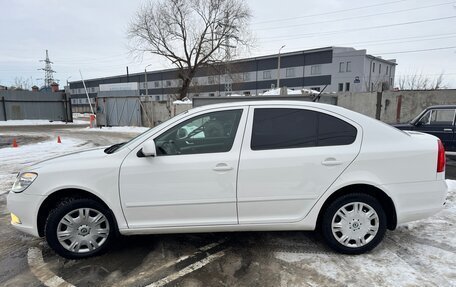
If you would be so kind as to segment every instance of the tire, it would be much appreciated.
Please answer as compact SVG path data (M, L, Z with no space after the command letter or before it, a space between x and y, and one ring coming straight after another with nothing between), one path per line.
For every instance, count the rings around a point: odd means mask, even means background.
M111 211L97 201L90 199L66 199L60 203L49 213L45 227L45 237L50 247L58 254L63 257L70 259L77 259L90 257L100 255L108 249L117 233L117 227L113 218ZM59 231L60 237L58 235Z
M386 216L384 210L378 200L370 195L359 193L351 193L340 197L333 201L324 211L321 223L321 229L322 235L328 246L332 249L340 253L356 255L364 253L369 251L376 247L382 240L386 231Z

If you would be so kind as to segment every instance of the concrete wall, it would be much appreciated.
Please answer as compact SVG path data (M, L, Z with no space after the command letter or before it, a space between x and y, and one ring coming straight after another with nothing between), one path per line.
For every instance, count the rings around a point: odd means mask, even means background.
M381 93L380 120L389 123L402 123L410 121L420 113L425 108L433 105L456 104L456 89L449 90L423 91L389 91ZM377 93L336 93L338 105L361 113L375 118L377 111Z
M192 108L192 104L183 104L175 105L168 101L154 101L143 99L141 102L141 112L142 124L143 126L152 127L157 125L165 121L174 116L179 114Z

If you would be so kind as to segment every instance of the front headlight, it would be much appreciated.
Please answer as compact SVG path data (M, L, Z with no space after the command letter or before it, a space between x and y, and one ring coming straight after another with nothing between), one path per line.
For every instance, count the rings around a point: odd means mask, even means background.
M36 174L38 173L30 172L23 172L25 173L20 173L16 179L16 180L13 185L12 190L13 192L18 193L24 191L27 187L31 185L38 175Z

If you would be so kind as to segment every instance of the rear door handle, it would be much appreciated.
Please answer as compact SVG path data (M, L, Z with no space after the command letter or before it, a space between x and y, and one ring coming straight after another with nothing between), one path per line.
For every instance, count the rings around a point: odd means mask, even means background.
M234 168L225 163L220 163L216 165L213 169L215 171L228 171L233 169Z
M344 162L340 161L339 161L333 158L328 158L321 162L322 165L327 166L335 166L340 165Z

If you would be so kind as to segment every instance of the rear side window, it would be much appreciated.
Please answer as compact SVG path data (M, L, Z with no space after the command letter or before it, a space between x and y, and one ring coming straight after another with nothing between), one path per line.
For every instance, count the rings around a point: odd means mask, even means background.
M314 111L301 109L277 109L265 108L263 109L255 109L253 124L251 146L251 150L283 149L288 148L297 148L321 146L347 145L353 143L356 138L357 132L356 128L342 120L332 116Z

